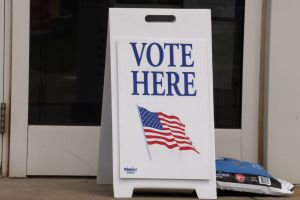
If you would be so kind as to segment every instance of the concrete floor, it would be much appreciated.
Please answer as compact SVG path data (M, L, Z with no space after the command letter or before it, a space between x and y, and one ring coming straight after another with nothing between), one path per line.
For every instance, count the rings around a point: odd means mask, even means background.
M45 178L32 178L20 179L0 178L0 200L70 200L104 200L113 199L113 191L111 185L97 185L95 179L89 179ZM233 194L219 196L218 199L225 200L273 200L293 200L300 199L300 188L296 188L296 194L290 197L281 198L271 197L248 196ZM134 195L133 199L162 199L166 200L173 199L183 200L190 199L196 199L195 194L180 195L162 194L153 194L139 193Z

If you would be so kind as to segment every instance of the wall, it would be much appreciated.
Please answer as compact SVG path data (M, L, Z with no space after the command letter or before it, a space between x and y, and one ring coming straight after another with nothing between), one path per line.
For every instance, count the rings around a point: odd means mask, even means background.
M300 11L299 13L300 4L300 0L272 0L268 2L268 10L267 14L269 21L267 29L266 74L266 107L265 131L266 135L265 142L265 163L267 168L272 175L291 181L293 183L300 183L300 158L299 154L300 150L300 88L300 66L299 62L300 56Z

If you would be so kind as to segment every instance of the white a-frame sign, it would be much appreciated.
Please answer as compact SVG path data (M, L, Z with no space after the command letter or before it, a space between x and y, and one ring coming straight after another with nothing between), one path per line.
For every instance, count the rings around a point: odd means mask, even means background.
M106 58L105 79L103 98L98 183L113 183L115 197L131 197L134 189L138 188L181 189L195 189L199 198L216 199L215 155L213 107L212 64L211 29L211 15L208 9L124 9L114 8L109 10L109 23Z

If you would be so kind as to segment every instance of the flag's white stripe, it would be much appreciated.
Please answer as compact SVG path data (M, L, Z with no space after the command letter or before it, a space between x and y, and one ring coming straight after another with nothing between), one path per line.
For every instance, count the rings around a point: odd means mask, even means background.
M177 141L169 142L163 139L155 139L157 138L149 139L148 137L147 141L158 141L163 142L169 145L172 145L176 144L180 147L187 147L194 148L194 146L192 145L186 144L182 144L175 142Z
M147 141L159 141L167 143L169 145L177 144L176 141L171 142L165 141L167 140L152 138L154 139L150 138L152 139L147 138Z
M179 120L174 120L164 119L163 117L159 117L159 118L161 121L162 122L171 124L175 124L182 128L185 128L185 125L179 122L177 121Z
M177 144L179 147L189 147L193 148L193 145L187 144L178 143L175 141L170 142L163 139L157 138L147 138L147 141L159 141L167 143L169 145Z
M168 127L173 129L176 130L184 132L185 130L185 128L178 126L180 125L165 122L161 123L163 127Z
M175 132L176 133L183 135L185 135L185 131L183 131L183 130L171 127L168 125L162 125L164 129L170 129L170 130Z
M166 119L170 121L176 121L181 124L184 125L179 118L180 117L174 116L170 116L163 113L157 113L159 117Z
M175 123L179 125L179 126L183 128L186 126L178 120L177 119L173 119L167 118L161 115L160 115L158 116L160 120L166 122L167 123L171 122L170 123L176 124Z
M182 137L188 140L190 139L185 135L178 133L173 132L169 130L159 130L154 128L148 127L146 127L144 128L145 132L147 131L145 129L148 129L154 131L163 133L167 134L171 134L175 136Z
M191 143L191 141L186 139L176 138L172 136L166 136L159 134L155 133L151 133L147 132L144 134L147 136L156 136L163 137L170 140L171 139L173 139L180 142L187 142Z
M169 133L169 131L167 130L161 130L154 128L150 127L146 127L145 125L144 129L149 129L154 131L158 131L164 133Z
M190 140L176 137L172 136L174 135L168 136L162 135L158 133L153 133L145 132L145 134L151 136L151 135L154 136L161 136L169 139L173 139L173 138L178 141L183 142L192 142Z
M145 133L145 135L152 136L159 136L169 139L174 139L181 142L191 142L191 141L186 139L176 138L172 136L166 136L155 133Z
M177 122L181 124L183 124L180 120L173 118L169 118L162 115L158 114L159 118L170 121Z

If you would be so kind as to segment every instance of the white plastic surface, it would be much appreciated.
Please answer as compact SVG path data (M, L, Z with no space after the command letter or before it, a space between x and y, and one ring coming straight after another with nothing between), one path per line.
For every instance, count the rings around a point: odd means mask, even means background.
M114 194L115 198L126 197L131 197L134 188L184 189L195 189L199 199L216 199L215 156L214 131L213 114L212 58L211 51L211 19L210 10L188 9L189 10L179 9L115 9L110 9L109 20L109 45L108 50L110 47L106 69L103 107L107 110L102 117L102 128L100 150L100 160L111 160L102 158L112 156L108 153L106 156L103 152L109 152L108 148L112 138L113 149L112 153ZM121 178L120 169L120 157L126 150L122 149L122 154L120 154L120 146L122 146L122 140L120 140L120 134L127 134L120 131L120 119L124 121L124 116L120 118L120 111L127 112L124 110L120 110L119 98L120 92L126 91L126 85L119 84L118 73L119 62L117 52L117 40L124 39L138 39L165 40L179 41L186 40L201 40L206 41L207 47L207 66L200 66L207 69L207 89L202 92L206 92L208 104L206 108L209 113L190 113L193 117L204 120L201 115L205 115L208 124L203 139L209 144L204 149L203 154L207 154L208 162L201 161L208 169L204 174L197 176L193 179L189 176L185 178L187 172L183 172L183 176L178 177L181 179L167 179L163 177L154 176L146 172L140 177L134 179L128 178ZM174 15L176 19L175 23L149 23L145 22L145 16L150 14L169 15ZM111 163L100 166L98 173L98 183L106 183L111 175L105 174ZM173 104L170 100L165 103L163 99L161 105L168 107L168 104ZM149 110L157 113L161 107L158 106ZM169 165L170 170L176 170L176 166ZM139 154L146 153L137 149L135 153ZM127 120L129 124L133 120L130 115ZM189 160L185 165L192 165ZM165 110L164 112L170 114L175 114ZM179 107L183 110L184 106L176 105ZM201 145L201 143L195 142L195 145ZM110 72L110 83L108 76ZM143 102L147 103L147 98ZM111 110L106 109L111 106ZM177 173L182 173L178 170ZM183 103L185 101L181 98Z

